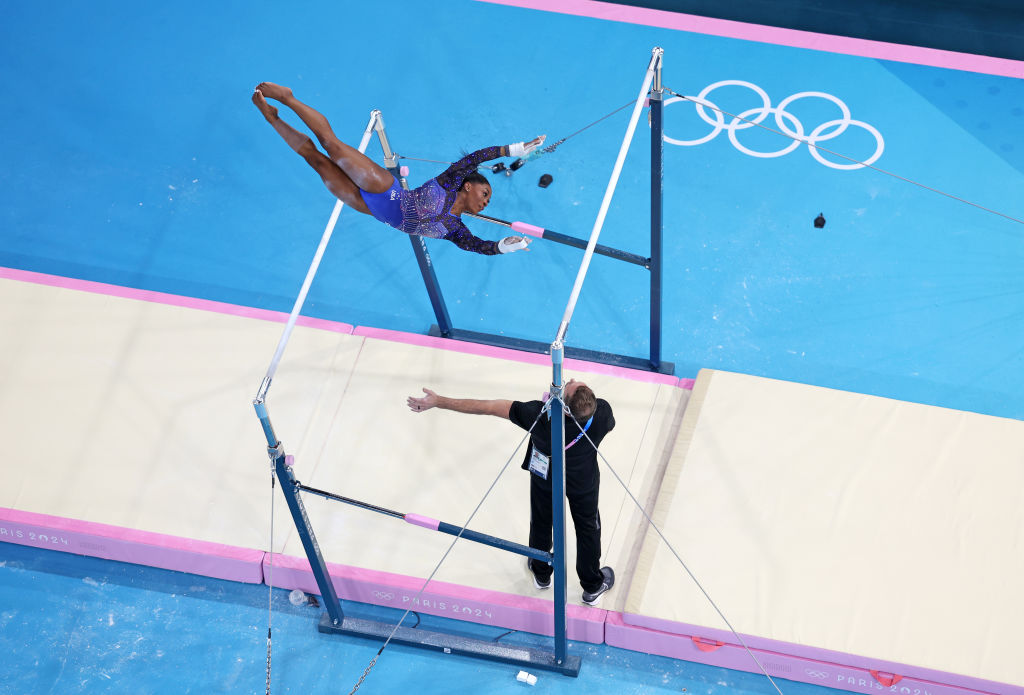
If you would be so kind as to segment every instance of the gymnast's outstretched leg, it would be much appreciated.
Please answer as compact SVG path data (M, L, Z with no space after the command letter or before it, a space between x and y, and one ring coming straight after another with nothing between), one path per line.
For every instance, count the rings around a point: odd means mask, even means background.
M268 121L291 148L303 157L306 161L319 175L330 192L343 202L359 212L371 214L361 195L359 188L343 170L317 149L311 138L297 131L279 117L277 109L266 102L261 92L257 90L253 93L252 101Z
M314 134L329 157L361 189L370 193L384 193L394 184L394 177L385 169L374 162L356 149L340 141L334 133L325 117L313 108L295 98L290 88L267 82L262 82L255 89L267 98L276 100L293 110Z

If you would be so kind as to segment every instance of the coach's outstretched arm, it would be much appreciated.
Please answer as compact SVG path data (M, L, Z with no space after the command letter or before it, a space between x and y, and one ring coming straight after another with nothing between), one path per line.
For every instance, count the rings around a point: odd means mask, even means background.
M490 415L502 418L508 419L512 401L505 399L495 399L487 400L451 398L440 395L424 387L423 391L426 395L422 397L408 397L407 402L410 409L415 412L422 412L434 408L444 409L467 414Z

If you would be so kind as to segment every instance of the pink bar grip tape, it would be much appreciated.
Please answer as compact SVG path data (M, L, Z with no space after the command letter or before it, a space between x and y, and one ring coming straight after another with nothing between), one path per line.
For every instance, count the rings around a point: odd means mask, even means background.
M404 515L404 520L409 523L436 531L441 523L437 520L417 514L410 513Z
M544 228L517 221L512 223L511 227L514 231L539 238L543 238Z

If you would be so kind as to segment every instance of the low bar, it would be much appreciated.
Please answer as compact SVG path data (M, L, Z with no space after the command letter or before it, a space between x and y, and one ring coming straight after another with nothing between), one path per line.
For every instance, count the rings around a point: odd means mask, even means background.
M552 560L552 553L539 550L490 535L473 531L467 528L412 514L407 514L404 520L409 523L431 529L454 536L507 551L550 564Z
M519 221L511 222L484 215L464 212L464 215L508 227L518 233L581 249L586 249L588 241ZM596 245L594 253L630 263L650 269L652 259L604 245Z
M642 257L641 256L599 244L595 246L594 253L626 262L650 269L651 265L651 259ZM544 239L565 245L581 249L586 249L587 245L587 241L548 230L545 230Z
M295 481L295 489L349 505L401 519L411 524L486 545L545 562L550 564L552 559L551 553L535 549L527 546L414 513L404 513L310 487Z
M403 519L406 515L402 513L382 507L331 493L307 486L295 481L296 489L328 499L345 503L350 505L391 516L397 518Z

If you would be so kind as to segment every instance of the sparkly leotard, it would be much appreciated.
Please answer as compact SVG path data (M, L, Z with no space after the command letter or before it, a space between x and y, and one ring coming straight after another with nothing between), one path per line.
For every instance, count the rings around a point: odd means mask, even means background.
M375 218L408 234L450 240L462 249L486 255L498 254L497 242L483 240L473 235L458 217L449 213L459 190L468 174L474 172L480 163L502 156L500 145L478 150L457 161L441 174L413 190L405 191L396 181L390 190L375 195L361 190L361 195Z

